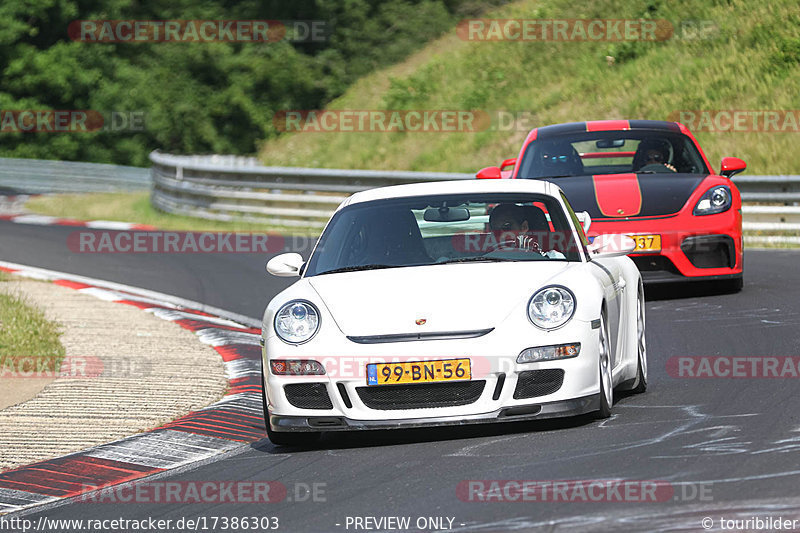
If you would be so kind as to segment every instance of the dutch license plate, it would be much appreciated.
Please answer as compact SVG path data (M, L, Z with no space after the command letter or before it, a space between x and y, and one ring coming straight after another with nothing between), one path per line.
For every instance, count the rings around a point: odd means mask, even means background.
M367 385L382 385L437 382L463 380L471 380L471 368L470 359L459 359L416 362L390 363L376 363L367 365Z
M656 252L661 251L662 246L661 241L661 236L657 234L652 235L628 235L636 242L636 247L633 253L640 252Z

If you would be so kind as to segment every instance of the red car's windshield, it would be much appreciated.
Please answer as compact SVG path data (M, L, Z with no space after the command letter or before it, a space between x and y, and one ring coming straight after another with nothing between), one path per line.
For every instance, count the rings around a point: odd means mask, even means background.
M662 131L630 130L626 131L609 131L562 135L532 141L527 147L521 161L517 178L528 179L585 175L594 175L628 173L670 173L709 174L709 170L692 139L683 134Z

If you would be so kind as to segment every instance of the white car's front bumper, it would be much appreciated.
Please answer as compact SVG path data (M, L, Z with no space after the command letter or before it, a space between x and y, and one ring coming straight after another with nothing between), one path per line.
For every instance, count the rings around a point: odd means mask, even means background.
M289 346L273 335L266 340L264 352L267 401L272 431L329 431L375 429L513 421L576 415L597 410L599 406L598 331L590 322L574 320L561 329L547 332L535 329L528 324L527 328L500 327L478 338L361 344L342 337L326 339L317 338L302 346ZM402 385L367 386L366 362L470 358L472 370L472 381L414 384L413 399L388 389ZM581 342L581 354L574 358L535 363L516 363L517 357L525 348ZM326 376L278 376L269 372L269 359L316 359L326 367ZM311 387L299 387L312 401L299 401L291 386L301 384ZM521 374L529 377L527 394L522 394ZM435 407L422 406L428 396L440 405ZM523 372L549 370L550 374L527 375ZM563 372L563 380L558 384L559 372ZM314 396L321 402L315 405ZM546 376L545 382L536 382Z

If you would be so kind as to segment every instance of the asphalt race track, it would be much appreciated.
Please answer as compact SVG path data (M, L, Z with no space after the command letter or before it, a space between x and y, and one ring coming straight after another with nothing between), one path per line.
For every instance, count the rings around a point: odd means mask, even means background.
M460 531L665 530L703 531L701 519L711 516L718 531L720 518L800 517L800 397L797 379L673 378L667 374L667 359L678 356L800 356L800 253L789 251L748 251L746 255L745 289L737 295L701 294L696 288L648 290L647 314L650 387L645 395L618 398L614 417L601 423L587 417L562 421L334 435L310 449L277 448L265 439L216 461L170 475L160 481L279 481L287 487L288 499L272 504L148 504L66 503L27 514L28 519L116 519L278 516L281 531L302 532L354 531L347 517L409 516L413 525L419 517L453 517L452 529ZM66 238L75 228L31 226L0 222L0 259L119 282L180 296L257 318L270 297L289 283L268 276L263 268L267 258L251 254L190 255L76 254L66 248ZM668 483L673 490L667 501L640 503L619 501L497 502L462 501L456 489L464 480L594 480L598 479L657 480ZM303 489L318 484L316 499Z

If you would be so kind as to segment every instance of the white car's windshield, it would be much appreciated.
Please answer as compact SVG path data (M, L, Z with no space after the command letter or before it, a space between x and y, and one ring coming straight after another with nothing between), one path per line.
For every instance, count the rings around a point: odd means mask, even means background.
M346 207L335 215L321 237L319 245L310 259L305 274L309 276L339 272L397 267L474 262L535 261L580 261L579 247L565 212L556 199L546 195L481 193L465 195L443 195L390 199L358 203Z

